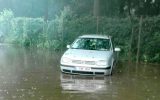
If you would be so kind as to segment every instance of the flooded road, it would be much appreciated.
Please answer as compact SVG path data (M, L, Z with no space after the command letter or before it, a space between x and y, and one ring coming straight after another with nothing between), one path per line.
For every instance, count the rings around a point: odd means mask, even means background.
M113 76L85 76L73 75L61 74L59 67L59 61L61 54L56 52L39 50L22 48L9 45L0 45L0 100L160 100L160 65L146 65L144 64L136 66L136 64L120 63L114 71Z

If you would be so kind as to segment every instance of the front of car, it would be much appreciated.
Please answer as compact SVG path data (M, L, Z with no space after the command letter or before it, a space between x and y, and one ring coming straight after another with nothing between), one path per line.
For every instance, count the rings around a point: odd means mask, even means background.
M61 59L61 71L65 73L77 74L90 75L110 75L112 70L114 59L114 55L111 38L107 36L91 35L84 35L86 36L82 36L77 39L76 40L71 46L68 46L69 49L64 53Z

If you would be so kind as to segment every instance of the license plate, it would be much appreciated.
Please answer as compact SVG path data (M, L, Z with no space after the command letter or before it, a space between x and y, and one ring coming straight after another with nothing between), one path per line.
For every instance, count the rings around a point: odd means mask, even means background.
M91 68L89 67L76 67L77 70L84 71L91 71Z

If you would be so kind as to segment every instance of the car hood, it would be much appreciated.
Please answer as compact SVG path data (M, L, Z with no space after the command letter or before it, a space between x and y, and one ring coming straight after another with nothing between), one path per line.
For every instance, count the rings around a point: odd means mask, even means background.
M88 60L106 60L110 58L112 56L113 52L111 51L103 51L93 50L89 50L75 49L69 49L64 53L63 57L65 57L73 59L77 59L81 60L79 59Z

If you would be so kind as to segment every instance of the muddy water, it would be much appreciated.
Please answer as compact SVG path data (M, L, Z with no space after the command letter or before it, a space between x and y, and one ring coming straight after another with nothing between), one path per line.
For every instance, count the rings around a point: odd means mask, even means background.
M61 55L60 53L45 50L45 51L41 50L29 49L22 48L9 45L0 45L0 100L160 100L160 65L148 65L144 64L138 65L134 64L122 63L118 64L118 65L114 71L113 76L87 76L71 75L61 74L59 67L59 59Z

